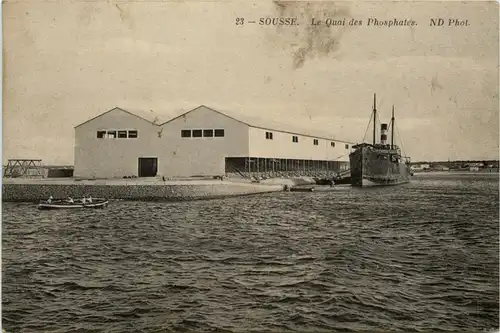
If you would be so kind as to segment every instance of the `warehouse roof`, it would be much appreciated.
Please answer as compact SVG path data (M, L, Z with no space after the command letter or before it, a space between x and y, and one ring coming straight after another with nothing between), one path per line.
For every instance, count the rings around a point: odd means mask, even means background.
M204 105L201 105L197 107L172 118L165 115L157 113L152 110L147 111L136 109L129 109L127 110L117 107L103 113L76 126L75 128L100 117L107 113L115 110L119 110L135 116L158 126L161 126L196 110L203 107L251 127L292 134L341 142L352 143L348 141L342 140L336 138L332 135L323 131L319 131L315 129L309 129L299 128L267 119L263 119L258 117L250 116L240 113L236 113L232 111L219 111ZM165 121L168 117L170 119Z
M312 129L296 128L296 127L267 119L263 119L258 117L250 116L225 110L221 111L202 105L187 112L185 112L165 122L167 123L203 107L251 127L292 134L335 141L348 143L352 142L338 139L332 135L323 131L319 131L316 129Z
M151 123L156 125L160 125L166 122L166 120L165 116L151 110L147 111L136 109L128 109L126 110L119 107L115 107L94 117L74 127L76 128L101 117L106 114L116 110L124 112L134 116Z

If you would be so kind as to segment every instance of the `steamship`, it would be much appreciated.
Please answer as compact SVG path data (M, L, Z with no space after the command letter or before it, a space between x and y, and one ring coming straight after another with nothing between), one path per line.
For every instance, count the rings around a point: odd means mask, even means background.
M399 147L394 144L394 130L395 126L394 105L392 109L392 116L390 125L391 133L391 140L389 145L387 142L388 123L382 123L380 129L381 129L380 142L376 142L377 113L376 106L376 94L374 94L374 100L372 116L373 118L373 139L372 143L365 142L353 146L354 151L349 155L351 172L351 186L361 187L378 186L397 185L410 182L411 171L410 168L410 158L402 155Z

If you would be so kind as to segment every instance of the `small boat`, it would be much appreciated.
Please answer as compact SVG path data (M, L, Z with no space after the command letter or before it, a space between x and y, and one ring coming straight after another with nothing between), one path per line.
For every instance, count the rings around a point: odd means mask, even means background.
M38 209L65 209L88 208L105 208L108 204L108 200L103 198L92 198L92 202L85 201L85 202L81 199L74 200L72 203L67 200L51 200L50 202L46 200L41 200L38 205Z

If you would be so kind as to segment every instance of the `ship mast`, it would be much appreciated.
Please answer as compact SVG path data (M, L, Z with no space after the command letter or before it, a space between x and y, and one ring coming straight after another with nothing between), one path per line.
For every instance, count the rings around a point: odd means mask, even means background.
M376 94L374 94L373 114L373 145L375 145L376 141L376 107Z
M391 130L391 149L394 149L394 129L395 125L394 108L394 104L392 107Z

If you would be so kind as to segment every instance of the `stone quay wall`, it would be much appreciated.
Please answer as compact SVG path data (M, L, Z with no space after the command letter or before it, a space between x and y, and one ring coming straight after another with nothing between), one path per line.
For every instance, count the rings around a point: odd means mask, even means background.
M125 184L117 183L59 182L37 181L33 182L15 182L2 184L2 202L37 202L41 199L46 199L52 195L55 199L71 197L78 198L87 195L97 198L150 201L175 201L205 199L264 193L283 191L283 184L277 184L242 183L221 181L212 181L152 183L132 183Z

